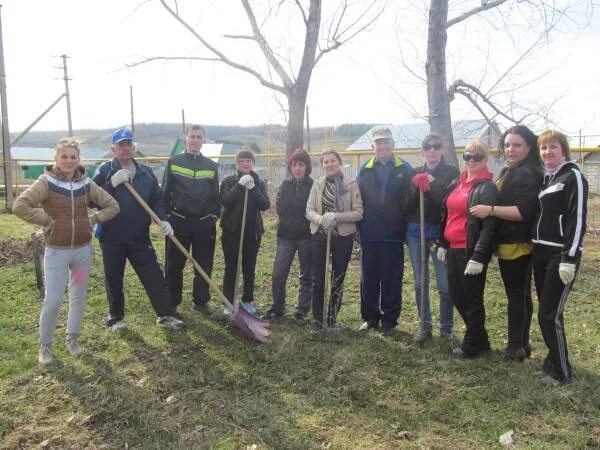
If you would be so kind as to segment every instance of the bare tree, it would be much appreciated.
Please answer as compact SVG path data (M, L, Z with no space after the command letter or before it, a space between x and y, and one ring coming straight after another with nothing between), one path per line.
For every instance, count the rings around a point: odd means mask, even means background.
M437 133L448 138L445 157L449 163L457 165L457 161L453 138L450 103L457 93L466 98L485 119L491 124L497 116L511 123L522 123L530 116L531 111L523 113L516 108L505 109L494 101L495 90L508 76L511 70L543 44L550 33L561 20L569 19L569 10L576 5L583 3L593 5L587 0L560 1L556 0L481 0L477 2L461 1L458 6L465 8L453 17L449 17L449 0L430 0L428 23L427 56L425 65L428 105L428 116L431 132ZM539 25L539 37L528 49L517 55L513 64L485 89L477 83L459 79L448 85L446 54L449 28L461 23L474 16L478 16L493 10L498 10L498 20L506 26L503 32L510 33L510 20L506 20L506 15L519 14L526 16L531 26Z
M249 24L249 32L245 34L228 34L224 36L233 40L250 41L256 44L266 63L262 70L258 67L235 59L219 49L204 35L183 18L176 0L171 7L166 0L159 0L164 9L200 43L202 47L210 53L211 57L159 56L146 58L130 66L138 65L159 59L215 60L251 75L267 88L284 96L287 100L287 152L291 151L303 145L303 128L305 108L312 72L322 57L338 48L371 26L384 10L387 0L371 0L359 3L346 0L341 0L329 20L322 20L322 0L279 0L268 3L267 17L259 24L255 10L248 0L240 0ZM280 55L264 33L264 22L275 17L284 4L296 9L296 19L301 21L304 28L304 38L300 61L298 67L294 69L291 59ZM282 36L272 37L272 43Z

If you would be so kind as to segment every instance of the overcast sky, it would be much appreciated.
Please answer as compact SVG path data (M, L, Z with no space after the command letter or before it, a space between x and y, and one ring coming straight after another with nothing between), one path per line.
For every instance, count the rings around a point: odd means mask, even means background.
M60 54L68 54L74 128L110 128L129 123L129 85L134 87L136 122L179 122L184 108L187 121L205 124L247 125L285 122L280 107L273 94L250 76L216 62L153 62L127 70L124 65L149 56L209 55L162 7L158 1L127 0L82 1L70 0L4 0L2 13L10 127L12 131L22 130L63 92ZM312 126L331 126L349 122L407 123L416 121L427 113L425 86L402 66L401 59L418 75L422 74L426 31L424 1L393 1L374 28L322 59L314 72L308 101ZM519 66L512 85L536 79L515 97L518 102L535 105L547 99L557 99L551 110L551 117L560 128L572 134L600 135L600 78L596 60L600 33L598 13L594 11L591 26L583 31L567 24L553 35L551 44ZM512 19L508 24L497 13L451 28L448 43L449 81L459 76L489 87L495 78L531 40L527 23ZM249 64L262 63L260 56L246 43L224 39L223 34L248 34L249 27L237 0L216 0L192 1L178 0L179 12L208 39L223 48L234 59ZM280 10L276 22L267 22L267 32L278 36L271 44L281 53L299 56L288 48L303 38L293 11ZM36 130L67 129L64 102L37 125ZM453 103L453 119L479 118L461 98ZM470 1L460 0L451 15L468 5ZM600 143L599 136L585 142L596 145Z

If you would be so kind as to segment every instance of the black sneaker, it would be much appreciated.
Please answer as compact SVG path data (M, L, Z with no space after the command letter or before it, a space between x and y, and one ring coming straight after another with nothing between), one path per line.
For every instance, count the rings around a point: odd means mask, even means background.
M311 332L314 333L318 333L322 331L323 329L323 325L322 323L317 321L313 321L311 324Z
M302 325L304 324L306 320L304 315L301 313L297 312L294 316L294 320L298 325Z
M192 303L192 308L196 311L201 313L207 316L211 316L216 312L206 303L200 303L202 304L196 303Z
M262 317L262 319L271 320L278 320L283 318L283 313L274 311L275 310L269 309Z
M394 332L395 326L387 324L383 324L381 330L381 334L384 336L391 336Z

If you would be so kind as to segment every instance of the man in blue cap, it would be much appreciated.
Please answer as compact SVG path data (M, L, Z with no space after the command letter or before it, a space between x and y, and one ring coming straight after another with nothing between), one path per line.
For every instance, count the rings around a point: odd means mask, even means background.
M185 326L182 321L172 316L173 312L164 276L159 264L149 236L150 216L122 184L129 181L138 193L162 220L159 229L167 236L173 234L173 230L167 221L164 209L162 191L155 176L149 167L135 161L133 157L134 152L133 135L130 129L123 128L115 131L112 136L112 151L115 156L111 161L106 161L99 166L94 176L94 182L112 195L119 204L121 212L111 220L103 223L101 229L97 231L103 256L106 290L109 306L109 314L105 323L114 331L119 331L127 328L124 318L124 302L123 279L126 260L132 265L144 288L158 317L157 325L166 328L177 329Z

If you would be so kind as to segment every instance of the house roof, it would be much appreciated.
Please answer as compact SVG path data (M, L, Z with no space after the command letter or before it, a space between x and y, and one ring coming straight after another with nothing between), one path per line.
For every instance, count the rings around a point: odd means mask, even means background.
M394 139L396 149L411 149L420 148L423 138L430 133L430 127L428 123L417 123L417 124L383 125L389 128L392 132ZM486 120L465 120L452 122L453 133L455 146L460 147L465 147L471 140L481 137L485 130L489 128ZM351 145L345 151L370 150L372 142L371 136L374 128L378 127L373 127L360 137Z

